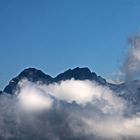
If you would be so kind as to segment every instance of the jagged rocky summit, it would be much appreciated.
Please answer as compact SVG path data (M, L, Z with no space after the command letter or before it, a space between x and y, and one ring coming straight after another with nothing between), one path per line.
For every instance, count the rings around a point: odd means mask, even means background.
M11 94L13 94L15 91L20 80L21 81L22 79L26 79L32 82L37 82L39 81L45 84L47 84L63 81L72 79L72 78L76 80L89 80L93 81L93 80L99 83L100 84L104 85L106 84L106 80L103 78L99 76L97 76L95 72L91 72L87 67L82 68L76 67L78 68L70 69L68 70L63 73L60 74L55 77L54 78L49 75L46 75L45 73L40 70L33 68L29 68L24 70L16 77L11 80L8 85L4 88L3 92Z

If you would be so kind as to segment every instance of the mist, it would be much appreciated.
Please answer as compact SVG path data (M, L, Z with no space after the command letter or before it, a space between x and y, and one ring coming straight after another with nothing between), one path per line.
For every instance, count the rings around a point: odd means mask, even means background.
M137 79L139 78L140 70L140 34L136 34L136 35L129 38L128 43L129 46L127 54L122 67L122 71L125 77L125 80L129 81L137 78Z
M3 140L19 139L24 140L33 139L37 140L41 139L62 140L78 140L76 139L84 140L86 139L91 140L95 139L96 140L124 140L139 139L140 137L139 131L140 127L140 116L138 111L136 114L128 114L129 108L127 101L117 96L112 90L105 86L100 85L94 81L87 81L89 80L82 81L73 79L47 85L38 83L33 83L25 79L19 82L19 87L14 95L2 95L0 99L0 138Z

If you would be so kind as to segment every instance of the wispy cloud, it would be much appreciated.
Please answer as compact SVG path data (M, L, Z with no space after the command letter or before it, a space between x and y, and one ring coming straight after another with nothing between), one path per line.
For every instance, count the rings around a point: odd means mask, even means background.
M132 37L129 39L129 43L130 47L129 48L128 53L124 62L123 67L123 71L125 75L126 80L131 80L136 78L140 73L140 34L136 34L138 35Z

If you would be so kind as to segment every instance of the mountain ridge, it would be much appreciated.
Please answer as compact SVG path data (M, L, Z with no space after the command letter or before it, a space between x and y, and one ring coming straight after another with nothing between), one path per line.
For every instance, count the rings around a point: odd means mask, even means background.
M88 80L97 82L100 85L105 86L109 88L117 94L118 96L123 98L131 103L135 106L136 105L140 105L140 80L135 80L118 84L112 84L108 82L103 78L99 76L94 72L91 72L89 68L87 67L85 67L81 68L77 67L73 69L69 69L59 74L55 77L51 77L51 76L46 74L40 70L33 68L29 68L25 69L17 76L11 80L10 80L9 84L5 87L3 91L0 92L1 95L3 93L14 94L15 92L18 88L18 84L22 79L26 79L32 82L38 82L38 81L44 84L59 83L59 82L72 79L72 78L76 80ZM139 109L140 111L140 108Z
M10 81L8 85L4 88L3 92L13 94L15 91L17 87L19 81L23 80L21 79L26 79L32 82L37 82L39 81L45 84L48 84L63 81L72 79L72 78L76 80L88 80L93 81L93 80L100 84L104 85L107 84L106 80L100 76L96 76L98 75L94 72L91 72L89 68L87 67L85 67L81 68L77 67L73 69L69 69L65 71L64 72L59 74L55 77L51 77L51 76L46 74L40 70L39 70L35 68L29 68L25 69L17 76L11 80Z

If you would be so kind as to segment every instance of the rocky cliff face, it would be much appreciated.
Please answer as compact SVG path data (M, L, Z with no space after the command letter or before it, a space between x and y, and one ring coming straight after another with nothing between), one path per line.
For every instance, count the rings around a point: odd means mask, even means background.
M11 94L15 92L16 89L19 82L20 81L23 79L26 79L32 82L35 82L40 81L47 84L51 82L53 78L51 76L47 75L40 70L38 70L34 68L29 68L24 70L19 74L19 75L11 80L8 85L4 88L3 92Z
M8 85L4 88L4 92L12 94L16 89L19 81L23 80L21 79L26 79L32 82L38 82L38 81L43 83L45 84L49 84L54 82L58 82L72 79L72 78L76 80L91 80L91 81L93 80L99 83L100 84L106 84L106 80L101 77L96 75L96 73L92 72L87 68L86 67L84 68L80 68L78 67L74 69L70 69L66 71L65 72L60 74L54 78L50 77L52 76L47 75L40 70L38 70L34 68L29 68L24 70L16 77L11 80Z

